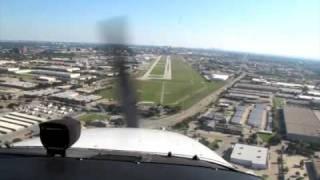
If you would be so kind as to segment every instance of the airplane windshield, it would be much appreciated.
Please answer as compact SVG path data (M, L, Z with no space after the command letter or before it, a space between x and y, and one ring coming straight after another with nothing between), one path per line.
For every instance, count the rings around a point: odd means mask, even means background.
M70 117L81 123L81 137L72 147L76 148L103 149L145 153L200 160L217 164L266 179L320 179L320 1L316 0L222 1L212 0L134 1L86 0L52 1L32 0L28 1L0 0L0 144L2 148L25 146L41 146L39 124ZM56 131L57 137L63 137L63 131Z

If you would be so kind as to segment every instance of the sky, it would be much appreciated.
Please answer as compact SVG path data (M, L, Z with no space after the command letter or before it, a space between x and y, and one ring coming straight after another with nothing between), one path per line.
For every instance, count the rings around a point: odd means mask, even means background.
M99 24L104 21L113 17L122 16L127 17L129 30L130 44L145 45L162 45L199 48L212 48L248 52L309 58L320 60L320 0L138 0L47 0L0 0L0 40L25 40L48 41L77 42L102 42L101 34L99 30Z

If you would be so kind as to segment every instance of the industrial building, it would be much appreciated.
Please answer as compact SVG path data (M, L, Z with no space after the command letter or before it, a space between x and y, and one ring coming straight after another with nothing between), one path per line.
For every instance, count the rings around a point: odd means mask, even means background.
M312 90L313 91L308 91L307 94L313 96L319 96L320 98L320 91Z
M1 117L0 118L0 136L3 135L5 135L13 132L22 130L26 128L28 128L41 122L43 122L47 120L45 119L34 116L29 115L17 112L13 112L11 113L10 113Z
M215 123L213 131L214 130L220 132L229 134L240 135L242 134L242 130L243 130L242 126L238 125L231 124L219 123Z
M41 82L52 83L57 81L55 77L41 76L40 76L36 79Z
M286 135L287 139L308 142L320 143L320 121L314 112L314 111L308 108L295 106L286 106L283 111L284 111L284 119L285 123Z
M46 88L48 89L43 89L28 91L24 91L24 96L27 97L41 97L49 95L60 92L62 91L60 89L52 88Z
M232 118L230 122L233 124L243 124L245 117L247 113L246 112L248 108L247 106L237 106L236 109L236 111Z
M297 98L303 100L318 100L319 102L320 98L320 97L316 96L302 95L298 95Z
M214 80L223 81L227 81L225 80L229 79L229 75L221 74L214 74L204 73L203 77L208 81Z
M261 128L262 123L266 120L266 105L264 104L255 104L255 105L249 116L248 121L248 125L253 126L251 127ZM264 129L263 127L262 129Z
M298 89L286 88L280 88L280 92L282 93L295 94L293 95L301 94L303 92L302 89Z
M227 98L238 100L249 100L247 101L252 100L259 100L260 98L259 96L253 95L249 95L237 93L228 93L224 96Z
M35 69L44 70L56 71L63 72L75 72L80 71L80 68L78 67L61 66L39 66L34 68L37 68Z
M214 112L213 109L208 109L206 112L198 117L199 122L202 126L202 128L209 130L213 130L216 122L221 123L226 123L226 119L222 113Z
M273 118L271 113L269 111L267 118L267 122L265 130L268 132L272 132L273 124L272 126L273 122Z
M229 89L228 92L231 93L239 94L248 95L258 96L262 98L271 98L269 97L273 94L270 92L264 91L260 91L247 89L235 88L231 88L233 89Z
M292 83L280 82L269 82L274 86L280 87L295 88L299 88L308 87L310 89L314 89L315 87L313 85L301 84Z
M257 85L253 84L241 83L237 83L235 86L235 87L245 89L249 89L261 91L276 92L280 89L279 88L266 85Z
M36 88L38 85L38 84L30 82L19 81L21 80L14 78L4 78L6 79L1 79L0 82L0 86L9 87L14 88L21 89L25 90L32 89Z
M203 121L212 120L214 119L214 113L212 108L209 109L203 114L199 116L199 121Z
M289 105L305 106L309 106L310 105L310 101L304 100L290 99L286 99L286 104Z
M66 91L50 95L49 97L52 99L61 100L67 102L81 104L86 103L90 103L90 102L98 100L102 98L101 96L93 95L82 95L74 91L69 90L67 91Z
M320 159L318 158L314 158L312 161L312 172L309 173L313 173L313 177L317 180L319 180L320 178Z
M50 70L43 70L35 69L31 71L31 73L40 75L51 76L58 77L56 78L64 80L67 79L76 79L80 77L80 73L75 73L65 72Z
M255 169L264 169L268 168L268 150L267 148L254 146L242 144L235 144L230 158L231 162L238 164Z
M229 75L217 74L212 74L211 77L212 80L216 80L225 81L229 78Z
M19 70L19 67L0 67L0 73L3 73L1 72L6 73L10 73L15 72Z

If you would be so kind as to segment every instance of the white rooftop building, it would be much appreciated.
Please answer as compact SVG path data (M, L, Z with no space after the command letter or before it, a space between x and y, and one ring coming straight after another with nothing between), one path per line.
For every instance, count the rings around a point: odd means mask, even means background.
M78 67L62 66L39 66L37 67L36 68L36 69L47 70L57 71L64 72L75 72L80 71L80 68Z
M80 73L75 73L65 72L49 70L40 70L36 69L31 71L33 72L31 73L36 74L50 76L54 76L59 78L68 79L75 79L80 77Z
M80 102L87 103L98 100L102 98L101 96L93 95L83 95L78 93L74 91L69 90L67 91L61 92L54 94L50 95L51 98L61 99L68 100L74 102Z
M39 76L38 79L39 80L50 82L55 82L56 80L56 78L55 77L43 76Z
M9 72L14 72L19 70L19 67L0 67L0 71Z
M308 91L307 94L314 96L320 96L320 91L318 91L312 90L314 91Z
M19 81L21 80L14 78L1 78L0 80L4 82L0 82L0 86L11 87L21 89L31 89L35 88L38 84L30 82Z
M254 169L266 169L268 166L268 149L266 148L248 145L242 144L236 144L233 149L231 156L231 162L239 164L244 166L253 168Z
M320 100L320 97L315 96L301 95L296 96L299 98L297 99L308 100Z
M46 120L46 119L30 115L22 113L16 112L12 112L3 116L0 116L0 136L5 135L16 132L30 127L39 124L37 123L45 122Z
M229 75L217 74L212 74L212 79L215 80L220 80L224 81L228 79L229 77Z
M39 97L50 95L61 91L60 89L54 88L49 88L45 89L40 89L29 91L24 91L24 95L27 96L41 96Z

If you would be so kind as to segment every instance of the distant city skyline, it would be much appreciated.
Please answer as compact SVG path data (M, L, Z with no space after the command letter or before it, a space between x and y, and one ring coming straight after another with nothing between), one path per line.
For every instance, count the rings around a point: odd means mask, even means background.
M208 48L244 52L316 59L320 60L320 0L286 0L278 1L274 0L262 1L257 0L239 1L228 0L224 1L205 0L200 2L193 0L188 1L174 0L153 1L143 0L138 3L132 0L128 1L101 1L95 0L91 1L79 0L62 1L62 0L44 2L40 0L21 1L15 0L0 1L0 40L20 40L43 41L74 42L101 42L98 27L99 22L116 16L123 15L128 17L130 30L130 44L199 48Z

